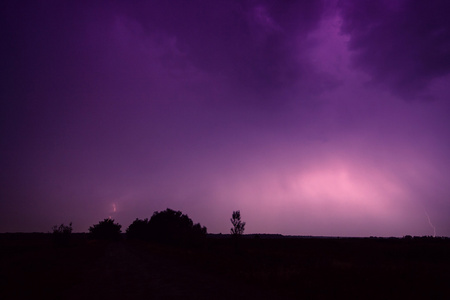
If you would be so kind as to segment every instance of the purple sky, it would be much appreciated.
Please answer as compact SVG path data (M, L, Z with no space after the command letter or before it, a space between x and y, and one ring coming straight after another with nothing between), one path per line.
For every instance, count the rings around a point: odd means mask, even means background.
M248 233L276 233L296 235L355 236L450 235L450 17L450 1L205 1L2 1L0 5L1 61L1 149L0 232L50 231L53 225L72 222L75 231L82 232L104 218L112 217L126 229L134 219L150 217L153 212L170 208L182 211L214 233L229 233L232 210L240 210Z

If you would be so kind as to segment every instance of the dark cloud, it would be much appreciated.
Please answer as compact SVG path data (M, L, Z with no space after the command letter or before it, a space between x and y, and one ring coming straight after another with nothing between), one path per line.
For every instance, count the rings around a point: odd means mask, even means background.
M105 80L121 80L115 84L129 91L138 88L137 84L152 85L154 81L148 77L148 70L153 69L160 73L167 72L170 76L193 67L239 91L242 96L237 101L268 101L281 91L298 86L303 94L317 92L330 83L330 77L317 73L307 55L312 45L308 40L308 34L318 26L322 16L323 6L322 1L280 2L268 1L157 1L133 3L124 1L90 3L81 1L68 3L48 2L32 2L19 4L5 1L2 17L2 30L5 40L2 51L9 59L5 62L4 69L5 82L11 86L10 91L53 93L55 99L83 92L94 84L105 84ZM136 35L134 41L129 41L128 49L120 49L114 39L112 31L119 21L126 25L128 31ZM139 46L138 41L158 49L157 64L148 57L136 56ZM119 68L128 76L126 80L116 73ZM104 61L112 68L104 67Z
M322 15L322 1L285 2L261 1L210 1L179 2L153 1L149 3L143 3L139 6L125 4L117 12L135 21L143 27L147 36L166 36L176 41L176 46L186 60L208 73L226 80L234 87L261 98L285 88L290 88L299 80L307 81L309 85L320 80L319 76L311 78L312 65L309 61L301 59L302 55L309 50L310 46L307 42L308 33L317 27Z
M429 98L428 89L432 80L450 74L450 68L450 7L450 2L443 0L433 1L340 1L340 7L343 21L342 32L350 36L349 46L353 54L354 65L362 69L371 75L374 82L387 85L394 93L406 99L423 98Z

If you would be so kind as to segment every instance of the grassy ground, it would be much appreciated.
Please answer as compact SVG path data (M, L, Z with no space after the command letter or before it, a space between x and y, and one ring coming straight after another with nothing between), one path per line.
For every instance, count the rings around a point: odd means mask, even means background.
M237 242L226 238L209 238L202 244L195 247L174 247L138 241L124 241L112 243L89 240L82 236L75 236L66 247L58 247L53 244L50 235L0 235L0 299L24 299L35 298L58 299L117 299L141 297L145 299L220 299L277 298L292 299L371 298L408 298L412 299L427 298L437 299L444 295L449 295L450 269L450 239L355 239L281 238L277 239L255 238L242 239Z
M0 239L0 299L30 299L34 298L47 299L64 299L66 290L76 283L83 281L83 277L86 267L93 263L105 254L106 242L88 240L82 236L74 237L66 247L54 246L50 235L44 234L17 234L15 235L3 235Z
M448 295L450 274L450 241L438 239L417 239L413 240L395 239L327 239L308 238L304 239L243 239L238 244L226 239L210 239L203 248L192 250L173 248L169 250L156 248L152 245L147 245L149 252L160 251L160 255L192 264L210 273L238 282L242 282L268 292L277 294L283 298L307 298L326 299L342 297L373 299L386 298L438 298L444 293Z

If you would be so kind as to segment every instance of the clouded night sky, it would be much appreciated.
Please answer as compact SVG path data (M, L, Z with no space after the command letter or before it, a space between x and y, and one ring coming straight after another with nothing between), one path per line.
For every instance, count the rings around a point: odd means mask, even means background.
M277 233L293 235L358 236L450 235L450 1L199 1L2 1L0 5L1 60L0 119L1 149L0 232L35 231L48 232L56 224L73 222L74 231L83 232L98 221L111 217L126 228L136 218L148 218L155 212L169 208L181 211L213 233L229 233L231 212L240 209L247 233Z

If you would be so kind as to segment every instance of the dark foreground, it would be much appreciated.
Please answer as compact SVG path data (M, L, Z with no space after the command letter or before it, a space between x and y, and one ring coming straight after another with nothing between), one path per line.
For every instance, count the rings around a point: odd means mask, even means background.
M433 299L448 298L450 290L450 240L429 238L403 239L363 239L281 238L276 239L256 237L243 239L236 243L232 239L211 237L196 247L174 247L136 241L109 242L90 240L84 235L75 235L67 246L55 246L49 234L1 234L0 239L0 299L223 299L332 299L336 298L387 299L401 298L418 299Z

